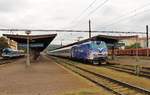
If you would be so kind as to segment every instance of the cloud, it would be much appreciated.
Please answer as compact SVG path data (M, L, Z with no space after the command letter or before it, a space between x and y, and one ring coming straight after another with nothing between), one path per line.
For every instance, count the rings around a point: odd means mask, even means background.
M141 9L140 7L150 4L150 0L110 0L101 8L95 11L93 14L89 15L87 14L89 13L99 5L103 0L97 0L97 2L79 18L77 18L89 5L92 1L93 0L0 0L0 28L24 28L45 29L69 29L84 30L88 30L88 20L91 19L92 25L92 30L107 30L128 31L145 31L145 25L150 23L150 12L141 13L141 14L121 20L115 24L110 26L104 26L118 20L122 15L130 15L132 10L137 9L136 11L142 10ZM59 33L57 38L55 39L54 43L60 42L61 37L62 38L67 38L66 43L70 43L79 36L83 35L85 38L88 37L86 33L77 33L73 35L72 35L65 33ZM143 10L148 9L150 9L150 6L146 6L148 7L143 7ZM67 41L69 38L71 40ZM137 27L137 26L141 26L142 27ZM71 21L74 20L74 22Z
M21 10L19 11L21 11L24 6L25 8L26 2L27 4L26 0L0 0L0 12L3 13L13 12Z

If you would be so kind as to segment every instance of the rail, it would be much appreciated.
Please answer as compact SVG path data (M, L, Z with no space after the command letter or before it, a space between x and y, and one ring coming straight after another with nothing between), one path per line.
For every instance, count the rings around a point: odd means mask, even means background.
M115 70L124 72L132 74L139 76L144 76L142 77L150 78L150 68L142 67L137 65L133 66L129 65L111 65L107 66L107 68L114 69Z
M97 73L94 72L86 69L82 67L77 66L74 64L69 63L71 62L67 62L63 60L60 61L60 58L58 62L58 59L54 58L55 61L60 64L74 72L85 78L98 85L99 86L101 86L112 92L117 95L134 95L138 93L138 95L150 95L150 90L145 89L134 85L132 85L128 83L118 80L111 78L108 76Z

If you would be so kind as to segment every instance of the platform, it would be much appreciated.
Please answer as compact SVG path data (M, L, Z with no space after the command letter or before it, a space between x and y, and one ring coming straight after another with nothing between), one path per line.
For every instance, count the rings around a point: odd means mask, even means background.
M69 71L65 69L58 65L50 59L47 57L43 56L38 59L38 62L32 63L31 67L27 68L25 66L25 59L21 59L16 62L2 66L0 64L0 95L71 95L69 94L63 94L66 93L74 91L80 91L83 89L90 89L88 90L89 92L91 88L92 90L97 92L93 94L92 93L89 95L101 95L100 93L103 93L102 95L108 95L108 93L106 94L104 94L106 92L98 88L92 83Z

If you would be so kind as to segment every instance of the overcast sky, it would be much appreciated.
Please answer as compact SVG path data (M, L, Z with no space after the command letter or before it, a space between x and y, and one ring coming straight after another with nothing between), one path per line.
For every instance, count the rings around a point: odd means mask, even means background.
M91 19L92 25L92 30L103 30L124 31L145 31L145 25L149 25L150 23L150 0L0 0L0 28L11 28L38 29L69 29L84 30L88 30L88 19ZM78 39L76 38L81 36L85 38L88 36L86 33L58 33L58 37L52 42L59 44L61 39L64 39L64 44L67 44L72 42ZM32 34L44 34L47 32L35 32ZM95 1L93 5L89 7L90 4ZM0 34L4 33L1 30ZM20 34L24 32L18 32ZM94 34L92 35L96 35L98 34ZM11 32L6 32L9 33Z

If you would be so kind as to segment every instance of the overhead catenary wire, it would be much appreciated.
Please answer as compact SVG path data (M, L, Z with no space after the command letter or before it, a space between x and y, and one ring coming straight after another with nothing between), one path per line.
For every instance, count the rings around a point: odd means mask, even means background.
M69 22L69 25L73 23L78 19L84 14L95 4L97 0L95 0L89 4L88 7L83 10L77 17L73 18L71 22Z
M136 15L134 14L132 15L131 15L127 17L121 19L113 23L107 25L103 25L108 27L109 26L117 25L116 24L121 23L121 21L122 21L135 16ZM143 13L144 12L148 12L149 11L150 13L150 9L137 13L136 14ZM140 14L140 15L141 15L142 14Z
M97 7L92 10L85 16L84 17L85 18L89 17L90 16L97 11L97 10L105 5L105 3L106 3L110 0L104 0L104 1L100 3ZM74 21L79 21L77 22L76 24L72 25L72 27L74 27L78 24L79 25L79 24L80 23L77 23L82 21L84 19L81 19L82 14L80 17L80 18L74 20ZM87 11L89 8L86 10ZM74 22L70 23L71 24ZM92 3L92 5L93 5L93 4ZM79 19L80 20L78 20L78 19ZM82 18L83 18L83 17L82 17Z
M109 24L105 24L104 26L111 26L118 23L119 22L128 18L135 16L135 14L137 14L148 11L149 10L150 10L150 9L146 10L140 11L143 9L150 6L150 3L146 4L138 8L132 10L126 13L125 13L122 15L112 19L112 20L106 22L113 22ZM136 10L136 11L135 12L135 10Z
M10 28L5 25L0 24L0 27L6 28ZM9 32L12 34L13 34L13 31L10 30ZM0 30L0 32L1 32L1 31Z
M88 9L94 5L94 2L95 4L97 0L94 0L87 8L80 13L80 15L76 17L76 18L71 21L71 23L75 21L77 20L75 19L79 19L84 13L88 11Z
M105 3L106 3L110 0L106 0L99 5L93 10L87 15L89 16L93 14L93 13L97 11L97 10L105 5Z
M53 32L89 32L89 30L59 30L45 29L0 29L0 31L40 31ZM125 33L133 34L137 33L138 34L145 34L145 32L139 32L125 31L98 31L94 30L91 32L100 33L123 33L127 34Z

